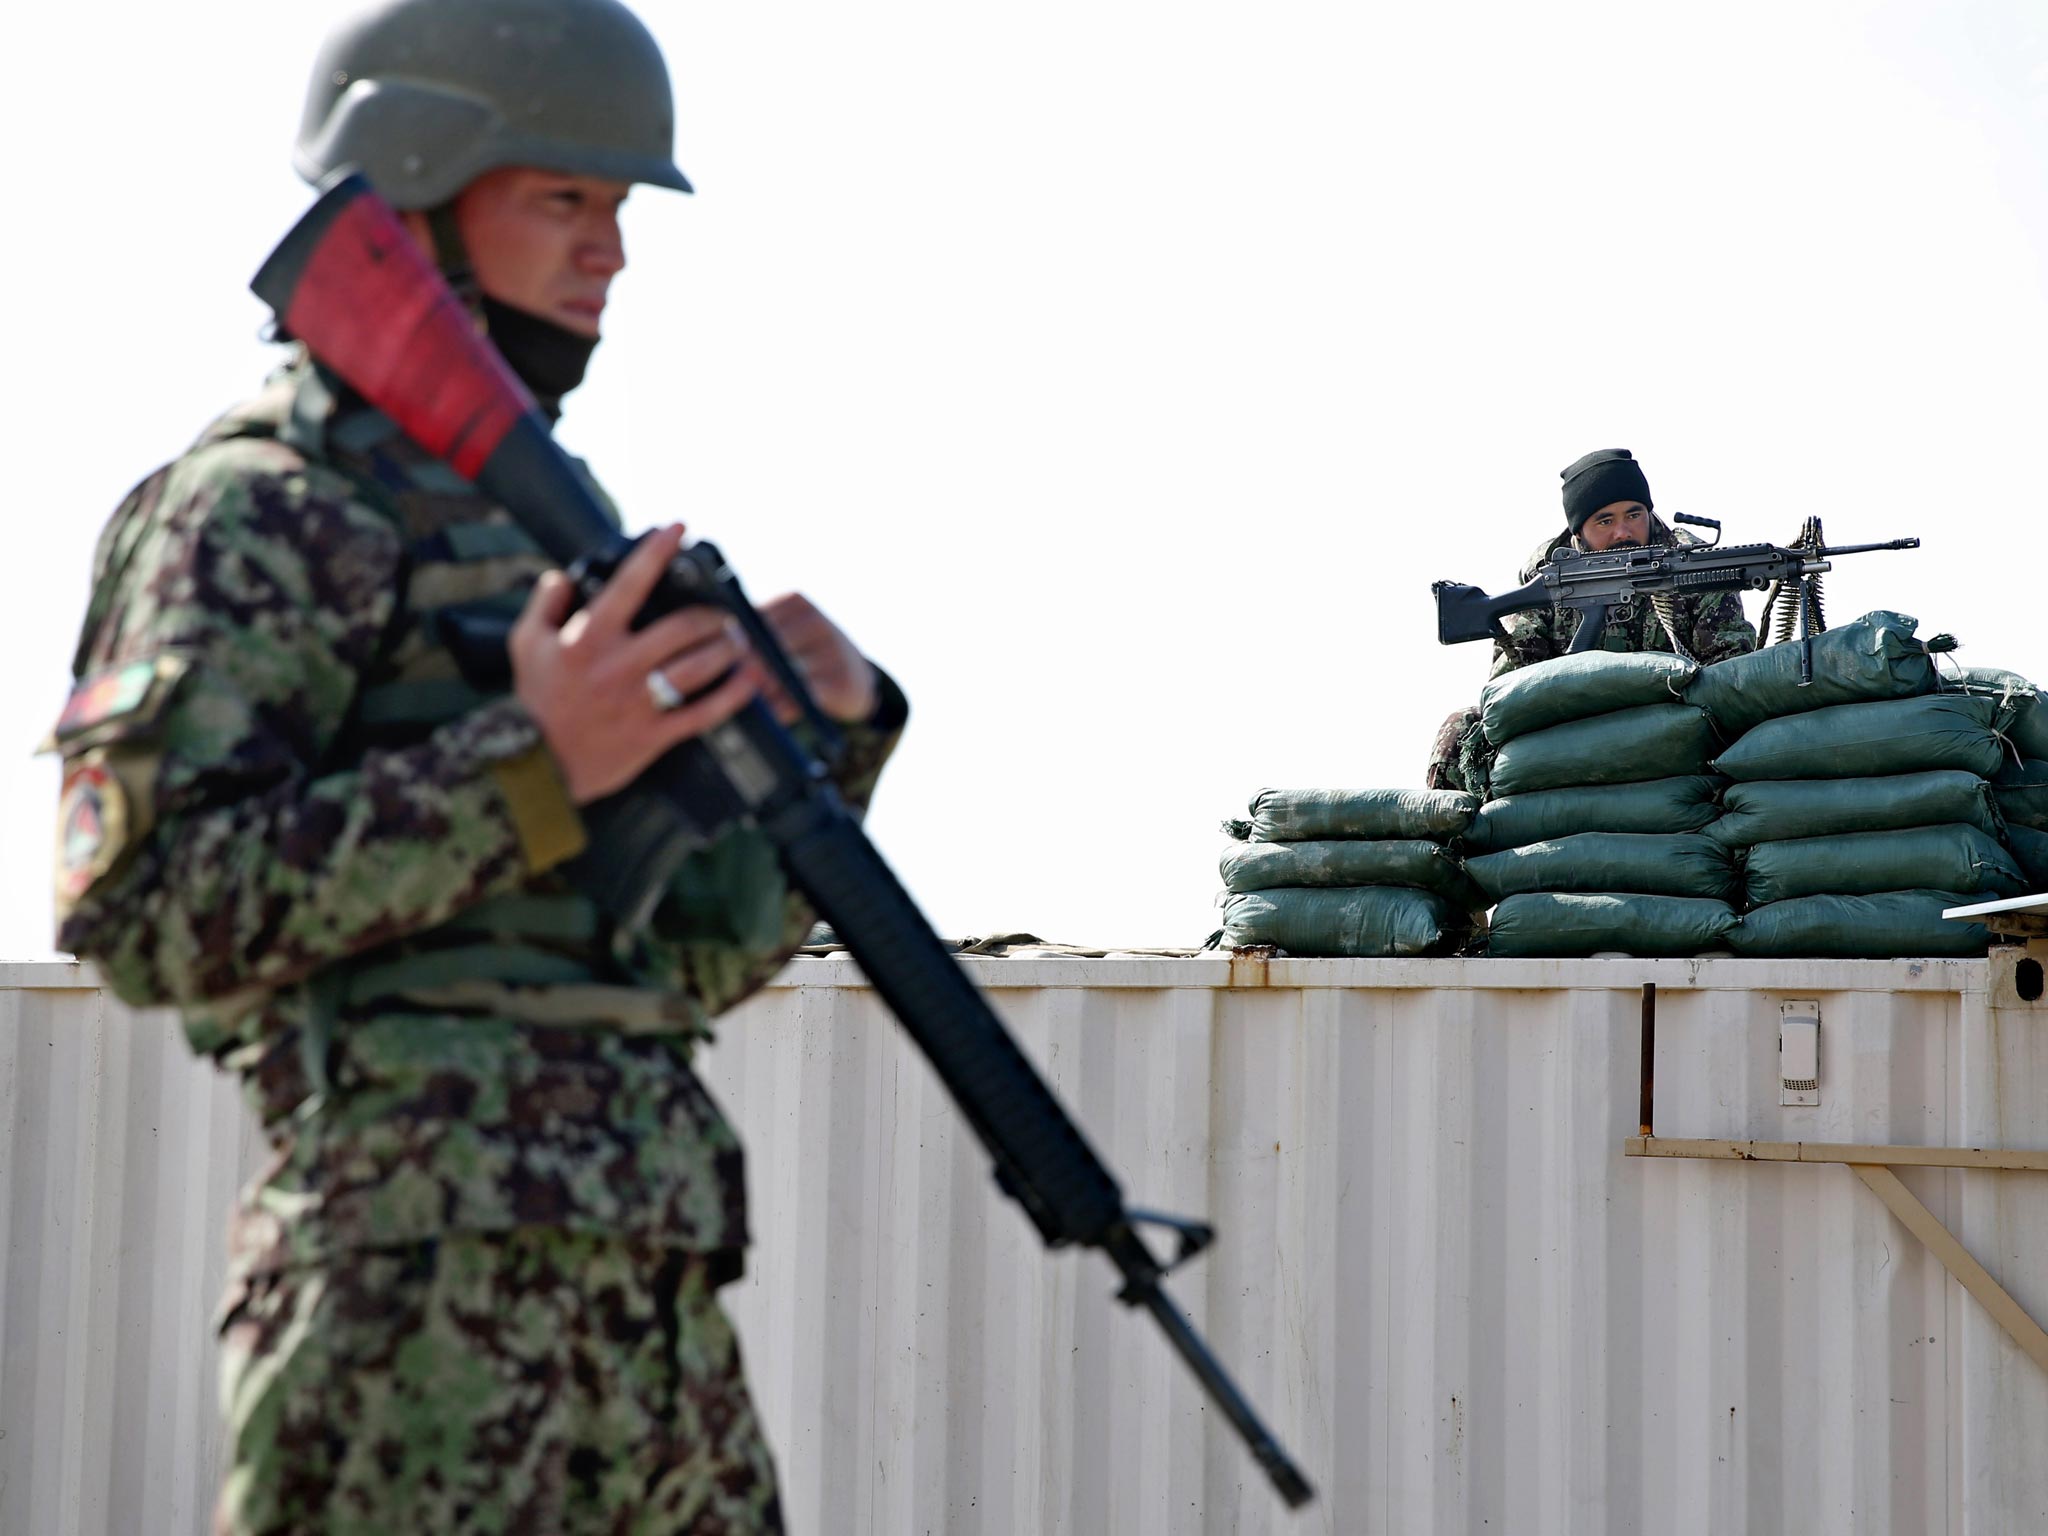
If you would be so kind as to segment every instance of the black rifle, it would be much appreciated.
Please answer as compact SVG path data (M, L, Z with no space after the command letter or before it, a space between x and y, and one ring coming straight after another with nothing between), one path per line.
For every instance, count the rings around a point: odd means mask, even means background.
M729 826L751 824L773 841L788 878L832 927L925 1055L992 1157L998 1186L1019 1202L1048 1245L1078 1244L1102 1249L1124 1278L1119 1300L1150 1312L1290 1506L1307 1504L1314 1491L1165 1292L1162 1277L1210 1243L1210 1227L1127 1207L1118 1184L842 803L817 752L799 743L758 699L727 724L671 751L624 793L584 809L598 857L582 859L578 879L624 925L645 919L681 859ZM264 264L251 286L276 312L281 332L303 342L318 361L509 512L570 575L587 601L637 542L618 532L576 465L557 447L539 410L393 213L359 175L333 184ZM699 542L676 559L639 621L707 601L736 614L811 722L829 734L802 684L716 550ZM1178 1241L1172 1262L1156 1258L1140 1226L1165 1226Z
M1509 640L1499 620L1508 615L1548 607L1576 609L1581 619L1567 651L1575 654L1598 646L1612 607L1643 599L1734 590L1770 590L1761 627L1768 642L1773 610L1782 596L1790 606L1780 612L1779 640L1791 639L1794 614L1807 647L1802 656L1802 682L1811 682L1811 637L1825 629L1821 581L1836 556L1920 547L1918 537L1849 546L1826 546L1818 518L1808 518L1793 545L1667 544L1619 547L1593 553L1560 548L1527 585L1496 597L1470 585L1444 581L1434 583L1440 643L1451 644L1484 639ZM1713 529L1718 539L1720 522L1679 513L1674 521Z

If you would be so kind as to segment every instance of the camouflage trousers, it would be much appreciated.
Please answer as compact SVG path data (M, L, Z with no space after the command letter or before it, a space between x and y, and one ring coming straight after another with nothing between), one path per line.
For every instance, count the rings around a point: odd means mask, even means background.
M436 1533L605 1533L618 1536L755 1536L782 1530L773 1470L743 1378L736 1340L717 1300L710 1260L653 1244L526 1228L349 1254L331 1263L252 1277L231 1294L223 1329L222 1392L232 1459L215 1517L218 1536L264 1533Z
M1484 790L1467 781L1472 777L1467 770L1471 753L1466 739L1478 730L1481 711L1474 705L1453 711L1440 726L1432 746L1424 780L1426 788L1479 792Z

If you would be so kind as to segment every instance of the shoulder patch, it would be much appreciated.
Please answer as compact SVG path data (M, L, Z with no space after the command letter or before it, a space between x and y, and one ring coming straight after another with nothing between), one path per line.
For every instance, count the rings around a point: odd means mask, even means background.
M58 911L68 911L100 877L107 873L125 850L130 835L127 798L118 777L98 758L88 757L68 765L61 792L57 825L55 896Z
M153 727L191 664L188 656L167 653L101 670L78 680L53 730L39 750L70 754L95 746L132 737Z

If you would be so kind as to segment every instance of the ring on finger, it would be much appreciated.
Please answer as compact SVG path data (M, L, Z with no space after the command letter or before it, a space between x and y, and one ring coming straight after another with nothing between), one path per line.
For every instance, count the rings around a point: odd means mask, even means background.
M646 673L645 685L649 698L657 711L666 712L680 708L685 702L685 696L659 667Z

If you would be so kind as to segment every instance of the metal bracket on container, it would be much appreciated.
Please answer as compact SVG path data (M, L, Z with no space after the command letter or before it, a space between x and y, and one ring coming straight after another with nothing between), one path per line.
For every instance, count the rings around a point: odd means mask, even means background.
M2031 895L1946 909L1943 918L1981 924L1994 934L2022 940L2048 936L2048 895Z
M2002 942L1991 949L1990 1005L1996 1008L2040 1008L2048 1005L2048 896L2033 895L1948 909L1942 914L1946 919L1981 924Z
M1639 1135L1624 1141L1624 1156L1760 1163L1838 1164L1848 1166L1930 1250L2031 1359L2048 1372L2048 1334L1902 1182L1894 1170L1906 1166L2048 1173L2048 1151L1868 1144L1658 1138L1654 1132L1653 1081L1656 987L1644 986ZM1818 1010L1813 1004L1787 1004L1784 1018L1789 1023L1794 1007L1809 1008L1817 1034ZM2047 912L2048 898L2035 898Z

